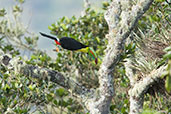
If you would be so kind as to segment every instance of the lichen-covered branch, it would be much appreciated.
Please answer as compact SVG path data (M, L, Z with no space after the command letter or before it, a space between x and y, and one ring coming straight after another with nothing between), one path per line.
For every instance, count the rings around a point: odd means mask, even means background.
M11 58L10 55L3 55L1 56L0 57L0 64L1 64L7 68L7 69L12 70L17 74L22 74L26 76L28 76L39 79L40 80L49 80L63 87L68 90L72 91L73 94L77 95L78 98L82 98L88 96L86 95L91 94L93 93L93 89L91 90L88 89L83 86L75 81L70 77L67 77L56 71L55 70L51 70L46 68L41 68L37 66L29 65L22 61L18 58Z
M151 73L141 80L133 85L133 87L129 90L130 100L130 114L139 114L141 111L143 107L143 101L144 95L149 87L155 82L159 80L161 78L162 74L166 68L166 66L161 66L160 68L152 71Z
M132 86L136 83L134 70L133 67L132 61L129 57L127 60L126 58L126 62L124 64L127 77L129 78L130 84Z
M123 52L125 41L127 39L138 20L145 12L149 7L153 0L140 0L134 5L131 4L132 0L113 0L108 9L105 15L105 18L108 24L109 28L109 34L105 37L108 39L108 43L107 47L103 61L99 70L99 82L100 86L98 89L99 93L93 100L92 98L90 103L88 100L87 106L90 111L91 114L108 114L109 112L110 103L114 93L113 80L114 77L113 74L115 67L120 60L121 53Z

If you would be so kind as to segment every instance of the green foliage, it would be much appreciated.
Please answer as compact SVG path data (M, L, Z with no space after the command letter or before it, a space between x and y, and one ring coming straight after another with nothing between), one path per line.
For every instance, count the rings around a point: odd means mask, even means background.
M22 12L23 11L20 6L17 5L13 7L13 11L14 13L18 12Z
M166 90L169 92L167 93L171 93L171 46L164 49L166 50L164 50L166 53L163 58L164 58L165 61L168 61L167 67L165 73L164 71L163 76L166 76L166 80L165 84Z
M90 87L95 85L97 86L97 75L96 73L98 69L104 54L104 50L106 47L107 41L108 40L104 38L108 31L108 27L106 22L104 18L104 14L102 13L95 12L94 10L88 9L86 11L86 15L77 19L75 16L71 17L70 19L66 17L61 18L60 20L48 27L50 29L52 34L56 35L60 38L66 36L74 38L79 41L89 46L94 48L98 57L99 64L97 66L91 59L88 54L75 52L64 50L57 53L56 65L58 70L63 71L67 71L68 73L68 67L72 67L74 65L77 69L81 69L81 71L79 71L80 75L80 79L76 79L78 80L90 86ZM125 49L120 59L123 60L131 55L135 50L135 44L129 44ZM88 76L91 75L91 77L86 77L84 76ZM60 63L61 67L58 67Z
M102 3L103 8L102 6L102 9L107 10L107 8L110 4L108 3L110 2L104 1Z
M17 112L19 112L17 111L21 112L25 110L26 110L23 106L23 108L16 105L22 103L23 101L27 101L28 99L27 100L28 90L27 85L29 81L29 80L23 77L20 78L19 76L15 77L15 78L12 76L8 74L3 74L3 75L0 79L0 91L1 95L0 100L1 101L0 106L1 111L0 112L2 113L8 110L6 109L9 108L13 108L14 110L12 111ZM19 94L16 94L17 93Z
M9 107L11 111L11 112L15 112L20 114L25 113L26 113L32 108L30 104L38 104L45 105L51 102L52 104L53 102L55 106L58 107L68 108L69 112L72 112L80 110L81 107L77 108L78 106L76 101L69 97L68 96L68 92L62 88L55 89L56 87L56 85L51 83L47 83L43 81L40 80L38 81L28 77L26 78L25 76L19 75L16 76L8 74L2 74L0 78L0 113L6 112ZM46 88L48 88L48 91L46 91Z
M141 113L144 114L162 114L156 111L157 110L146 109Z
M97 84L97 77L96 73L98 69L101 62L101 60L104 54L104 50L106 47L107 41L105 38L105 33L106 35L108 31L107 24L104 18L103 13L99 13L94 11L95 10L87 9L86 11L86 15L82 17L79 17L78 19L74 16L70 18L64 17L59 20L55 23L48 27L50 29L52 34L56 35L60 38L66 36L71 37L82 43L91 47L94 48L95 51L98 57L98 61L99 63L97 66L88 54L77 52L73 52L65 50L61 51L57 53L56 63L57 65L57 69L61 71L68 72L68 68L75 66L77 70L78 69L82 69L79 71L80 79L77 80L84 81L86 82L82 82L90 86L98 85ZM84 76L89 76L87 75L91 75L91 77L86 77Z
M171 111L171 107L170 109L171 105L169 99L168 101L169 97L169 96L165 94L163 95L160 93L154 93L156 94L155 97L153 97L149 94L146 94L144 103L143 108L144 112L143 110L143 113L147 112L146 113L152 112L157 113L161 112L159 113L161 114L165 114L166 112L166 114Z
M107 24L104 19L103 14L104 13L98 13L93 10L87 9L87 15L83 16L84 17L79 17L78 19L74 16L70 19L69 19L66 17L61 18L60 20L48 28L52 31L52 34L54 34L58 36L59 38L65 36L71 37L74 38L79 41L85 44L86 45L93 47L96 51L97 55L99 55L99 57L103 55L103 50L106 48L101 46L106 44L105 34L108 32ZM84 64L83 62L82 64Z
M68 94L68 93L65 89L61 88L57 90L56 93L58 96L62 98L63 96L67 96Z
M143 16L138 22L138 26L141 30L146 32L151 31L151 35L153 32L153 36L155 33L155 35L159 34L164 31L162 30L164 27L164 30L169 28L170 22L170 15L169 17L170 8L169 4L166 3L165 0L155 0L152 5L152 7L145 13L147 14Z
M55 93L55 94L58 98L59 99L54 99L53 102L55 105L55 106L63 108L66 108L68 111L68 113L72 113L75 112L79 113L79 110L82 109L78 104L77 106L77 102L73 100L73 99L68 97L69 94L68 91L64 90L66 89L60 88L56 90Z
M0 9L0 17L4 17L6 15L6 11L3 7L3 9Z
M127 58L133 57L132 56L135 52L136 48L136 44L132 42L130 43L127 45L126 44L123 52L120 58L121 59L121 63L124 62L126 61L123 61Z
M19 48L21 49L19 50L24 50L33 51L37 45L38 38L39 37L34 34L28 31L27 29L21 21L21 15L23 11L22 5L24 2L24 0L17 0L17 4L14 6L13 7L12 12L9 11L7 12L4 8L0 9L0 35L5 41L3 42L7 43L7 41L9 45L11 44L16 47ZM11 14L12 13L12 16Z
M14 48L13 46L5 43L3 39L5 38L3 37L1 37L0 40L0 49L5 53L6 53L10 52L13 57L14 57L20 54L19 50Z
M171 44L170 35L170 19L171 21L169 14L170 16L170 7L168 3L167 4L165 0L155 0L150 8L142 18L138 22L137 28L135 31L138 36L139 36L141 40L146 43L146 39L147 41L157 41L162 42L167 45L169 46ZM157 114L160 110L166 113L167 113L171 110L170 107L170 101L167 100L171 98L170 97L167 93L163 92L161 92L161 93L156 90L155 89L154 94L156 95L152 96L147 95L143 98L145 98L144 106L144 110L143 114L149 114L147 113L154 114L152 113ZM155 58L151 62L151 58L147 57L150 56L150 52L146 57L146 62L148 63L156 69L160 67L162 65L167 65L169 66L169 60L170 52L165 50L166 54L165 53L164 57L159 59ZM168 92L170 86L169 77L168 75L170 75L168 71L169 71L169 67L168 66L166 72L164 72L163 76L167 76L165 85ZM140 28L141 32L136 31ZM143 49L145 50L140 50L142 51L147 50L147 48ZM149 44L150 47L153 44ZM158 48L156 45L156 49ZM167 48L168 50L170 49L168 48ZM144 64L147 65L149 64ZM150 106L150 110L149 108Z
M104 13L95 11L90 8L86 9L86 15L78 18L74 16L70 18L64 17L60 19L49 27L52 34L57 36L60 38L66 36L71 37L91 47L95 50L99 60L99 64L97 66L89 55L84 53L67 51L60 48L60 52L57 53L57 58L54 60L50 57L44 52L40 51L34 51L29 60L26 61L27 64L31 64L37 66L57 70L60 72L65 72L65 74L73 77L85 86L89 88L96 87L98 86L97 73L98 70L104 55L104 51L108 42L105 36L108 32L108 27L106 22L104 18ZM33 105L35 105L39 113L48 113L48 109L44 108L49 105L58 109L59 113L78 114L84 114L83 107L70 95L68 91L51 82L42 80L36 80L27 76L21 75L17 75L13 72L8 70L0 65L0 113L4 113L10 110L9 114L10 113L16 113L18 114L27 113L34 108ZM0 18L3 20L0 20L0 49L5 53L11 53L13 57L18 56L20 53L18 49L24 48L25 49L33 50L37 44L38 37L35 35L25 33L29 33L25 27L21 27L21 22L18 21L20 15L24 9L20 5L24 3L24 0L16 0L18 4L13 7L13 14L14 20L8 21L5 16L9 13L4 9L0 9ZM136 42L132 42L127 45L126 44L124 49L120 58L121 62L116 66L116 70L114 73L115 77L114 84L115 82L116 93L111 103L110 110L112 114L127 114L129 111L129 101L128 90L130 87L129 80L125 73L125 69L123 65L126 58L129 58L136 53L138 47ZM141 29L144 33L148 33L152 36L160 35L162 37L154 37L157 39L162 39L165 34L163 34L169 27L169 5L162 0L156 0L153 5L148 12L138 23L137 27ZM165 112L171 111L170 106L166 96L157 93L158 97L156 98L153 97L153 102L149 102L151 96L145 96L144 110L143 114L154 113L156 114L158 110L165 110ZM170 92L170 65L170 47L165 49L166 53L164 57L164 60L168 66L164 76L166 76L166 89ZM110 2L103 2L102 8L106 10ZM16 45L10 45L6 43L6 39L8 39L14 43L17 41ZM18 40L22 45L17 48L15 48L19 45ZM37 106L44 106L43 110ZM149 105L153 105L151 109L149 109ZM164 40L164 41L168 42L168 40ZM13 25L15 26L8 26Z
M46 67L50 66L51 62L52 64L51 58L45 53L40 51L36 51L38 52L32 54L30 59L25 62L28 64L37 65L42 67Z
M17 0L18 2L22 4L23 2L24 4L25 0Z

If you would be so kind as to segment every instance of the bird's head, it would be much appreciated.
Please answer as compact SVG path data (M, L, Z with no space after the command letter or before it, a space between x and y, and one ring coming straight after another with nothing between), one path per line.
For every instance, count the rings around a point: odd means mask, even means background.
M45 34L41 32L39 33L43 36L51 39L54 40L57 45L61 45L59 39L49 35Z

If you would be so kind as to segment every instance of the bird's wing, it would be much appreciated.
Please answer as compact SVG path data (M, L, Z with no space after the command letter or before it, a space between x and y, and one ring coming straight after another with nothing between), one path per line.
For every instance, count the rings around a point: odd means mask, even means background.
M72 38L66 37L64 37L60 39L61 46L65 49L72 50L74 51L75 49L75 51L80 49L88 47L88 46L85 45Z

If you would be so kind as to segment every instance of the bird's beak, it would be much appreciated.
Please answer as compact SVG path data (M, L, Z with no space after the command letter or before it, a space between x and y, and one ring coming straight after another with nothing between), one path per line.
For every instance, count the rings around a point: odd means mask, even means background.
M41 35L43 36L51 39L54 40L57 45L61 45L58 38L57 38L53 36L48 35L44 33L40 32Z

